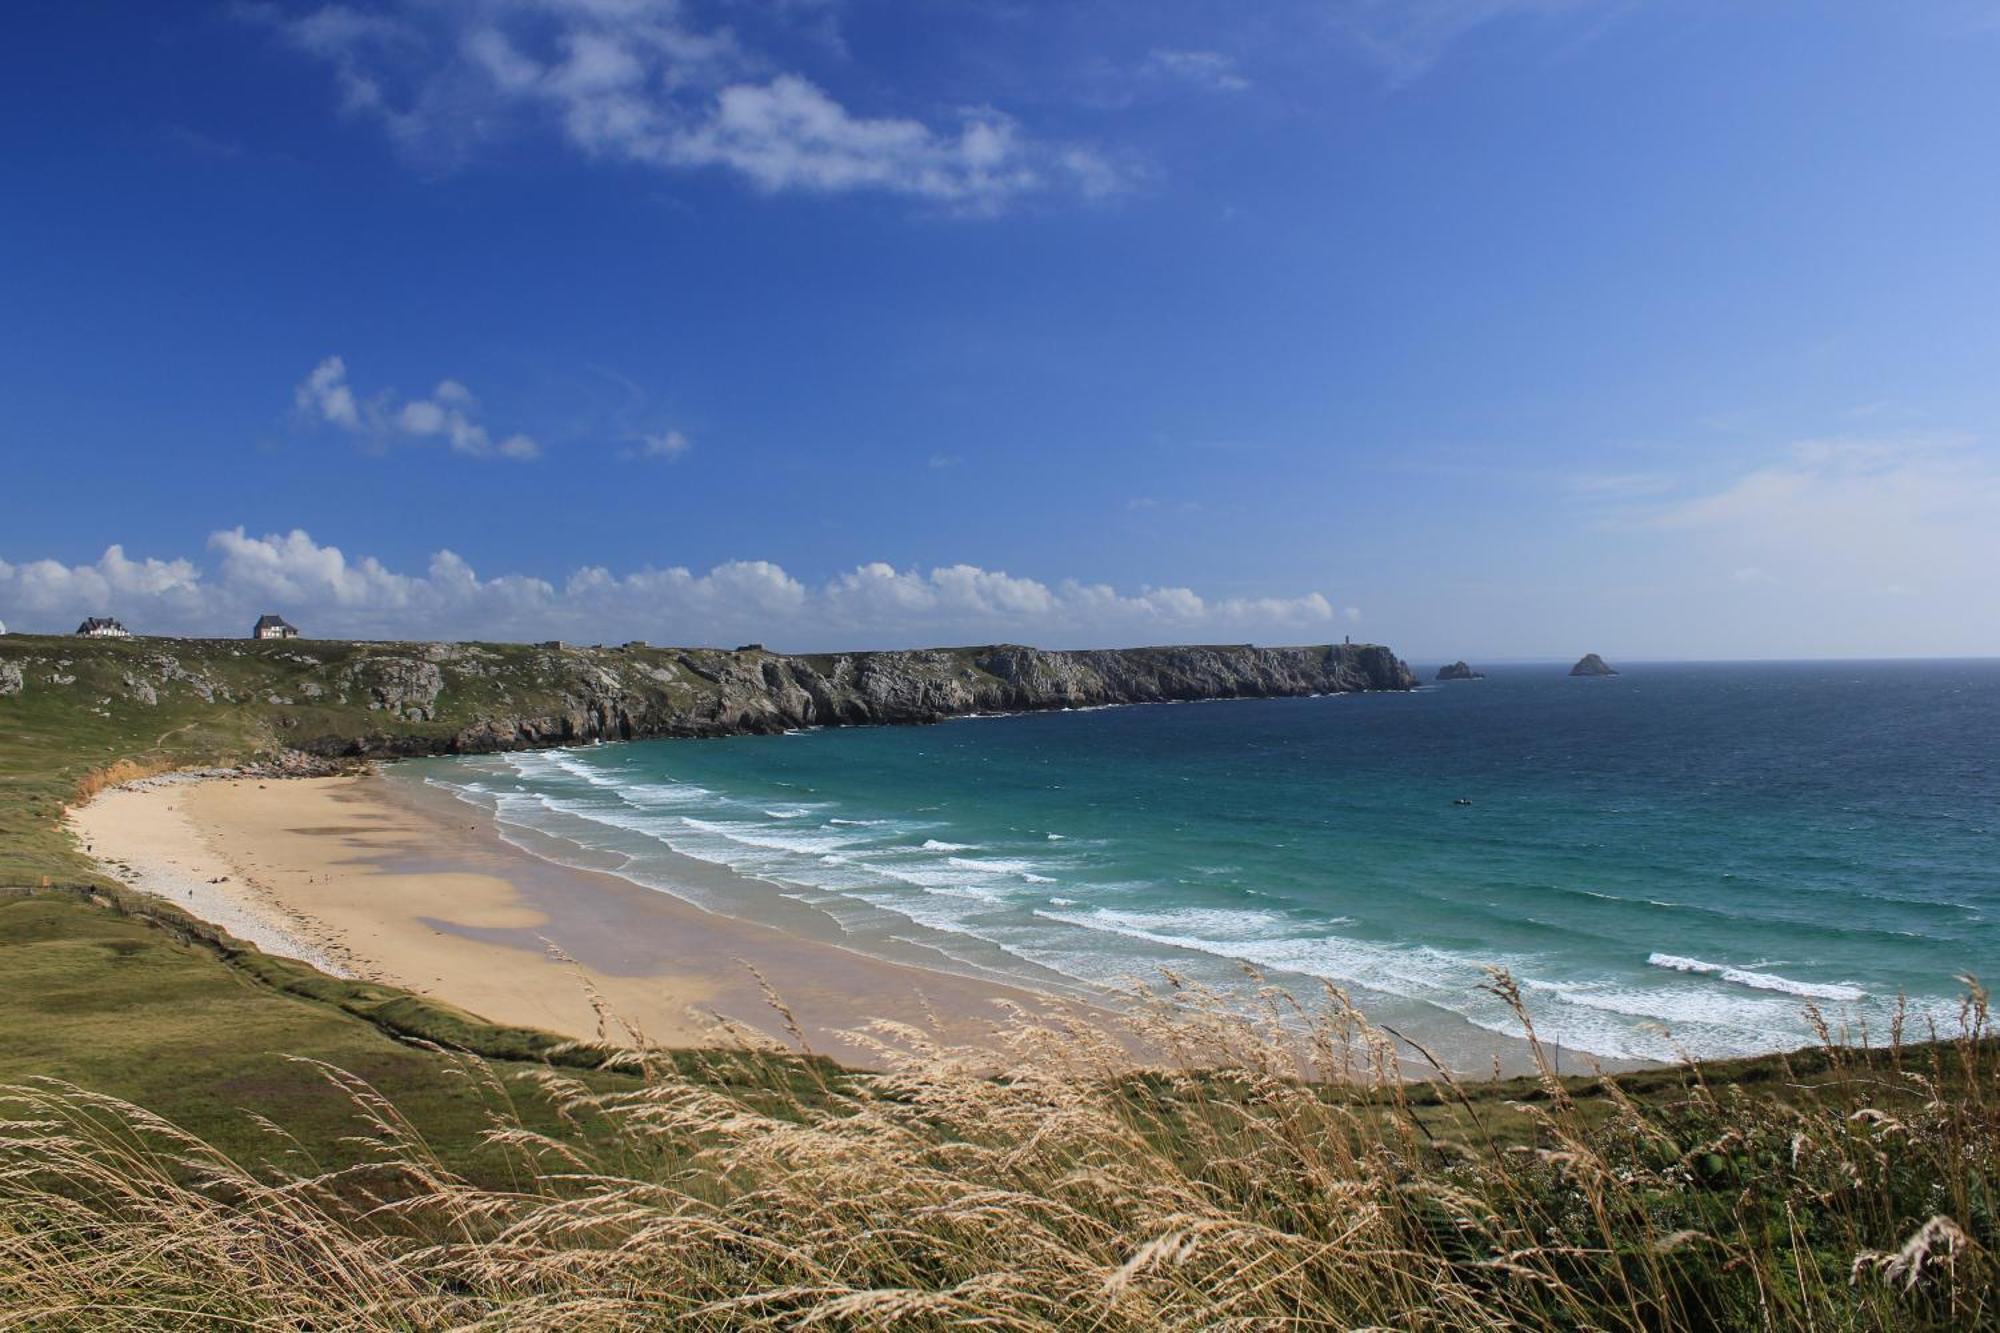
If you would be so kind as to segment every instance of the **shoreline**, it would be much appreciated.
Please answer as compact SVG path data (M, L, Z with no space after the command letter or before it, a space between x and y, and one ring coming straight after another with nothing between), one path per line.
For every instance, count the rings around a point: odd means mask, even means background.
M81 845L121 883L168 900L267 952L294 958L336 975L388 984L448 1002L493 1022L532 1027L581 1040L645 1040L665 1046L705 1045L732 1039L731 1025L783 1040L789 1019L772 1008L773 995L791 1011L811 1048L851 1063L865 1059L865 1049L842 1036L879 1019L912 1024L956 1045L992 1046L1007 1004L1036 1008L1075 1003L994 982L883 960L711 911L613 874L549 861L504 840L494 822L464 806L462 822L415 800L382 775L268 778L208 773L149 778L105 791L66 816Z
M1093 995L1078 984L1048 989L868 954L796 930L709 909L675 891L631 879L614 868L549 857L519 843L490 813L445 792L377 771L335 776L279 776L248 771L189 770L122 783L69 810L66 825L106 872L130 888L167 900L266 952L298 960L335 976L383 984L448 1003L493 1023L533 1028L577 1040L679 1047L709 1046L741 1039L797 1040L854 1068L880 1067L879 1053L850 1037L878 1020L909 1025L943 1044L998 1052L1009 1010L1020 1009L1090 1026L1135 1056L1151 1044L1118 1022L1116 993ZM1478 1062L1452 1061L1458 1074L1532 1071L1522 1042L1489 1032L1490 1047ZM1427 1083L1435 1074L1409 1037L1391 1031L1406 1081ZM1602 1069L1635 1068L1648 1062L1605 1059ZM726 880L737 873L691 862Z
M372 768L360 774L305 776L243 770L185 770L110 787L65 816L80 845L124 885L170 902L268 953L293 958L335 976L384 984L451 1004L488 1021L612 1044L696 1047L753 1039L795 1042L856 1068L881 1067L880 1049L853 1036L878 1021L909 1025L940 1044L999 1052L1012 1009L1092 1029L1135 1056L1164 1054L1123 1022L1126 996L1063 975L1007 977L904 936L887 956L839 944L812 927L810 910L741 916L708 904L761 881L686 856L671 885L627 875L616 857L536 850L535 835L417 776ZM1393 1027L1371 1007L1366 1016L1393 1042L1405 1081L1429 1082L1432 1052L1460 1077L1533 1072L1526 1042L1447 1015L1437 1028L1396 1015ZM1659 1062L1579 1053L1585 1067L1618 1073Z

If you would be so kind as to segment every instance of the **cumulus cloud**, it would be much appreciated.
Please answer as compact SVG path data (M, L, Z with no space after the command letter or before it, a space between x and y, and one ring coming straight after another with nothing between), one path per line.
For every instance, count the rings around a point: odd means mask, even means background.
M17 566L0 561L0 611L20 629L63 630L86 614L116 614L138 632L233 635L265 611L281 611L312 635L351 637L621 640L637 636L660 642L717 643L756 640L803 650L1017 640L1048 646L1114 645L1212 640L1309 641L1328 639L1342 615L1325 596L1208 598L1185 586L1127 590L1074 580L1051 583L961 563L922 570L869 562L811 586L770 561L732 560L699 573L684 567L648 567L620 574L601 567L580 568L558 582L520 573L484 577L454 551L438 551L421 572L398 571L371 557L354 557L301 531L257 536L240 527L211 534L208 569L188 559L129 559L117 545L89 565L38 560Z
M428 397L400 401L388 390L366 400L358 399L347 379L345 359L335 354L322 360L295 389L294 404L307 420L331 425L382 446L399 437L443 440L453 452L472 457L527 461L540 457L540 446L527 434L515 433L497 441L476 418L477 399L462 383L448 379L441 381Z
M295 389L295 404L300 412L332 424L358 430L361 424L357 401L351 388L346 382L346 366L343 358L337 355L324 358Z
M987 107L962 108L931 123L906 115L858 115L799 72L776 71L726 29L705 30L674 0L489 0L472 6L405 1L380 14L364 16L336 3L304 11L273 5L252 10L293 48L331 68L348 112L377 120L409 151L428 158L462 159L490 140L534 126L552 127L575 151L665 169L720 168L768 191L882 191L930 200L963 212L989 212L1029 193L1065 190L1091 196L1119 189L1123 176L1087 145L1045 141L1025 133L1011 117Z
M125 601L166 608L176 614L198 605L202 591L199 572L191 560L128 559L122 546L114 543L95 563L70 565L44 558L15 566L0 559L0 595L10 614L45 621L52 612L58 621L73 611L83 614L102 613Z

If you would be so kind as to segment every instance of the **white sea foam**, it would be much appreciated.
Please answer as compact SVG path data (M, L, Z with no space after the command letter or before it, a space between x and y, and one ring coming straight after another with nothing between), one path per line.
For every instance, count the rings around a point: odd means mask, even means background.
M853 846L855 839L847 835L735 821L701 819L683 814L680 822L688 828L746 846L801 855L815 856Z
M1070 922L1092 928L1171 933L1179 937L1234 940L1269 938L1286 925L1284 918L1269 911L1191 907L1151 911L1099 908L1090 913L1086 919Z
M619 795L629 803L644 805L713 804L721 799L715 792L695 784L671 782L622 784L618 789Z
M1277 933L1289 924L1277 914L1223 909L1185 909L1157 912L1099 909L1092 911L1038 910L1036 916L1147 943L1248 963L1272 971L1321 978L1375 994L1436 1005L1486 1030L1519 1037L1519 1024L1509 1011L1478 988L1488 979L1486 962L1508 966L1518 973L1533 960L1513 958L1476 959L1427 946L1381 944L1335 935L1304 938ZM1549 992L1564 1003L1537 1011L1537 1029L1567 1048L1613 1058L1672 1058L1677 1043L1702 1055L1754 1049L1760 1033L1738 1007L1678 1003L1666 996L1616 993L1569 994L1569 988L1550 987Z
M969 844L964 844L935 839L928 839L922 845L922 850L937 852L958 852L979 850L976 846Z
M1727 982L1760 990L1774 991L1806 998L1845 1002L1861 1001L1867 997L1867 991L1850 984L1805 982L1770 973L1760 972L1686 957L1656 952L1648 956L1648 965L1681 972L1714 976Z
M1027 874L1034 870L1045 867L1045 863L1025 859L982 858L978 859L955 856L948 856L945 863L955 869L987 874Z

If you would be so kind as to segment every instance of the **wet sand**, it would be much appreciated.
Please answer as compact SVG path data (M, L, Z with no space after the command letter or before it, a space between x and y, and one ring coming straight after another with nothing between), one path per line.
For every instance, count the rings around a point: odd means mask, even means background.
M70 816L79 838L129 885L163 896L259 947L339 974L391 984L452 1003L495 1022L530 1026L586 1040L605 1034L593 990L621 1026L665 1046L716 1041L719 1016L776 1036L786 1024L764 995L760 975L798 1018L812 1048L846 1061L866 1061L840 1034L881 1018L941 1028L947 1039L985 1045L1008 1000L1039 1007L1042 997L994 983L866 957L841 947L711 913L615 876L550 863L505 843L486 819L456 803L419 801L388 778L365 776L305 779L209 778L192 781L156 780L105 793Z

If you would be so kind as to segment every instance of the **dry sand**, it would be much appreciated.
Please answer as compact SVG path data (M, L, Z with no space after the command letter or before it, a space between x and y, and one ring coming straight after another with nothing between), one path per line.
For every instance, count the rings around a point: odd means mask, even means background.
M611 1010L654 1042L681 1046L715 1039L717 1013L772 1034L783 1027L750 970L753 966L801 1019L813 1048L851 1062L859 1051L836 1035L875 1018L942 1024L949 1039L983 1043L1006 1000L1038 1005L1040 997L992 983L871 959L839 947L711 913L615 876L553 865L507 844L473 810L428 807L373 775L309 779L216 778L151 780L104 793L71 815L74 830L95 855L133 887L160 895L271 953L299 958L329 972L391 984L441 999L495 1022L525 1025L588 1040L601 1034L589 991L595 987Z

